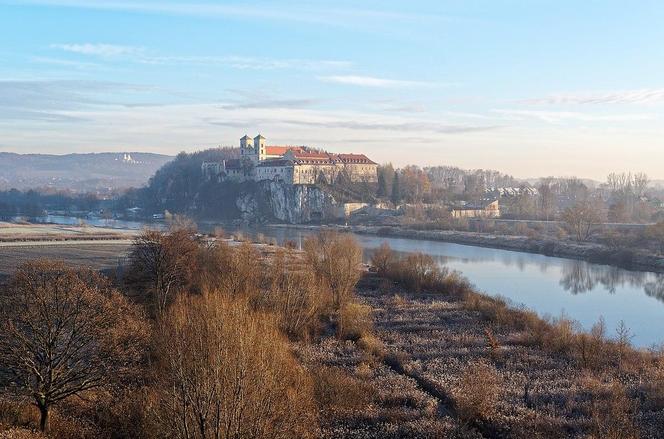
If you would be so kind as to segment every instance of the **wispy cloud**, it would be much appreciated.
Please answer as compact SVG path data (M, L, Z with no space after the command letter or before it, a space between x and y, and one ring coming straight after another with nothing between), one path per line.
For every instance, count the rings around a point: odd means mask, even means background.
M241 120L236 117L224 119L205 117L204 121L212 125L233 127L246 126L286 126L292 128L306 129L311 128L329 130L376 131L406 133L421 133L425 132L431 134L462 134L483 132L503 128L497 125L475 125L449 124L430 121L420 121L412 119L397 118L370 114L341 115L333 112L315 111L298 111L287 114L269 114L263 111L261 116L241 115Z
M110 44L88 43L84 43L82 44L53 44L49 47L73 53L103 57L113 57L133 55L139 55L145 50L139 47L127 46Z
M120 60L144 64L163 65L216 65L245 70L266 70L289 69L319 70L334 69L344 69L352 66L351 62L343 60L324 60L291 58L277 59L273 58L227 55L229 56L197 55L188 56L168 55L163 55L152 52L143 47L128 46L100 43L78 43L74 44L51 44L50 48L71 53L105 59Z
M74 68L79 69L95 69L101 67L99 64L91 62L73 60L38 56L33 56L28 59L32 62L44 64L48 64L58 66Z
M275 5L264 3L257 5L204 1L197 2L175 1L79 0L0 0L0 3L25 5L26 4L73 8L187 16L206 18L226 18L297 22L309 24L368 29L374 26L388 26L393 23L401 24L408 22L420 25L424 22L430 23L456 21L461 18L435 14L423 14L375 9L324 7L313 4L297 4L293 6Z
M428 85L430 83L416 81L392 79L382 78L370 76L348 75L335 75L331 76L323 76L319 77L320 81L342 84L366 87L388 88L397 87L408 87Z
M75 80L32 81L12 80L2 80L0 84L0 120L31 120L55 122L65 122L86 120L84 111L93 108L134 103L136 96L152 92L154 88L139 85L101 81ZM73 111L82 111L77 115L67 114Z
M567 93L555 94L542 98L532 99L524 101L525 103L538 105L545 104L553 105L570 104L577 104L581 105L590 104L643 104L660 102L664 102L664 88L656 88L654 89L643 89L616 91L595 93Z
M657 117L653 114L611 114L603 115L589 114L578 112L556 111L517 110L508 109L496 109L491 112L502 115L505 118L511 120L519 120L534 119L550 123L559 123L567 121L594 122L624 122L635 121L652 120Z
M318 60L296 59L280 59L256 57L236 56L170 56L148 55L144 54L135 58L137 61L148 64L185 64L208 65L221 65L237 69L246 70L266 70L289 69L296 69L315 70L333 68L348 68L353 64L349 62L341 60Z
M308 98L297 99L263 98L265 99L241 101L225 104L221 104L219 108L228 109L274 109L301 108L310 107L320 102L318 99L306 99Z

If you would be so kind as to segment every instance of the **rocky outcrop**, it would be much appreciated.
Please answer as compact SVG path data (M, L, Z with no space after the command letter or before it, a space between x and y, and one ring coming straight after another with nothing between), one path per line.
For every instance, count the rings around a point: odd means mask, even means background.
M251 223L279 222L293 224L299 224L333 219L336 201L333 196L320 187L313 185L290 185L274 181L261 181L247 186L240 194L236 200L236 206L239 210L243 221Z

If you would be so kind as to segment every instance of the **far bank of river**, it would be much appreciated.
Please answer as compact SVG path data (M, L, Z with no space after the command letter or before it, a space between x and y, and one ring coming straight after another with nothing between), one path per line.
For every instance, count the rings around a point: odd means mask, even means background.
M624 249L610 248L601 244L533 238L522 236L498 235L483 233L455 231L426 231L389 227L354 226L350 228L356 234L368 234L380 236L439 241L468 245L494 248L539 254L543 255L577 259L596 263L612 265L623 268L633 270L652 271L664 274L664 257L655 254Z
M309 230L321 230L328 229L364 235L444 242L538 254L542 255L581 260L587 262L610 265L629 270L634 270L664 273L664 257L655 254L624 249L611 248L600 244L548 239L531 238L524 236L506 235L448 230L416 230L399 227L371 226L356 225L352 226L330 225L331 226L274 224L265 227L286 228Z

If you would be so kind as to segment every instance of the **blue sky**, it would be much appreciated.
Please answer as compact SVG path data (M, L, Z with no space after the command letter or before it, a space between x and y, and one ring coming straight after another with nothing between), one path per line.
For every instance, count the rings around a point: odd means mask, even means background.
M521 177L574 175L602 179L611 171L643 171L655 178L664 178L664 5L658 1L586 1L507 0L275 2L80 0L0 1L0 151L54 153L135 150L174 153L237 143L241 135L262 133L271 144L307 144L335 151L364 152L378 162L457 165L468 168L493 168Z

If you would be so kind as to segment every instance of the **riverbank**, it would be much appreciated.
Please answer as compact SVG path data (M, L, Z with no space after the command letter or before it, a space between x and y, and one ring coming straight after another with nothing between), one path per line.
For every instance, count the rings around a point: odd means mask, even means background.
M298 358L309 370L331 372L337 378L324 380L327 393L344 395L329 398L335 405L322 413L322 438L386 437L519 438L633 437L656 438L664 418L664 410L658 402L661 390L656 383L656 367L643 367L653 361L649 353L620 348L597 331L591 335L575 335L571 322L561 321L552 325L527 312L516 310L478 293L454 294L448 291L435 294L417 292L372 273L366 273L357 287L357 301L370 311L371 324L366 326L358 340L340 340L332 335L325 335L312 344L300 343L295 346Z
M368 226L318 226L284 225L269 225L275 227L297 228L311 230L331 229L341 231L348 231L362 235L370 235L382 237L437 241L473 246L492 248L553 256L615 266L630 270L647 271L659 273L664 273L664 257L658 255L626 249L611 248L600 244L533 238L522 236L488 234L484 233L445 230L431 231L405 229L400 227Z

